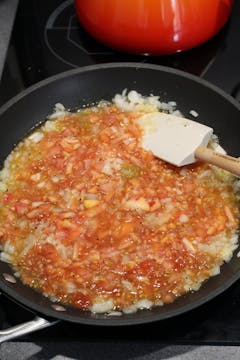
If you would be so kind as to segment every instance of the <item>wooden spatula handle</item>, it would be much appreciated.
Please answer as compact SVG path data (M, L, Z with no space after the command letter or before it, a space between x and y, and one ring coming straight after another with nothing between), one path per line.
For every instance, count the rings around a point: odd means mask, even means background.
M235 175L240 176L240 159L235 158L227 155L218 153L211 149L201 146L196 149L195 153L195 157L198 159L211 164L217 166L234 174Z

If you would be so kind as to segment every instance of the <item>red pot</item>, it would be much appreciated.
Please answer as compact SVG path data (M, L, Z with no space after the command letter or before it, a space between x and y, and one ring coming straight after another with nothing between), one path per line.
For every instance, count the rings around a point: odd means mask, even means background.
M201 44L217 33L223 26L226 22L230 14L232 8L233 0L75 0L76 11L80 22L85 29L95 38L110 47L124 51L134 53L165 54L173 53L191 48Z

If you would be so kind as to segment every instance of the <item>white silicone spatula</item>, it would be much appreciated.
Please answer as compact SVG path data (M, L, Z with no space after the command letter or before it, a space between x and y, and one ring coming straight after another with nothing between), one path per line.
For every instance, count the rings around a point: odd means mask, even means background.
M227 155L216 152L214 150L207 148L210 139L213 132L212 128L191 120L168 114L155 112L140 116L136 121L140 126L143 131L142 140L142 145L146 150L150 150L156 156L176 166L182 166L196 162L197 160L201 160L217 166L226 170L240 177L240 160Z

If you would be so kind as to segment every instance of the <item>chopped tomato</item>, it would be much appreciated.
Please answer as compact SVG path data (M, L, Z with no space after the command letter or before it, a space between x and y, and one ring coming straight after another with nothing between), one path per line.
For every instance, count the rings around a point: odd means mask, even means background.
M9 168L10 177L2 187L9 190L0 192L1 243L14 262L23 282L60 301L67 302L83 310L91 309L93 304L111 300L116 310L133 305L141 300L169 303L207 279L231 253L232 245L231 240L238 227L238 205L230 180L221 181L210 166L199 163L179 169L154 157L152 153L144 150L141 145L141 131L134 121L138 113L122 111L111 105L83 110L75 114L69 114L64 118L49 121L44 128L39 128L35 141L28 139L12 152ZM215 244L217 251L213 251Z

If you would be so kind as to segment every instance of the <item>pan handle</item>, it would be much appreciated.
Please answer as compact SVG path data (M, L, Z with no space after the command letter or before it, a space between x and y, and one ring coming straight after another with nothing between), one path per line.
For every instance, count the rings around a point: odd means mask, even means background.
M0 343L2 343L6 341L11 340L16 338L33 332L53 325L60 321L56 320L54 321L50 321L43 318L39 317L36 316L33 320L23 323L7 329L1 330L0 331Z

